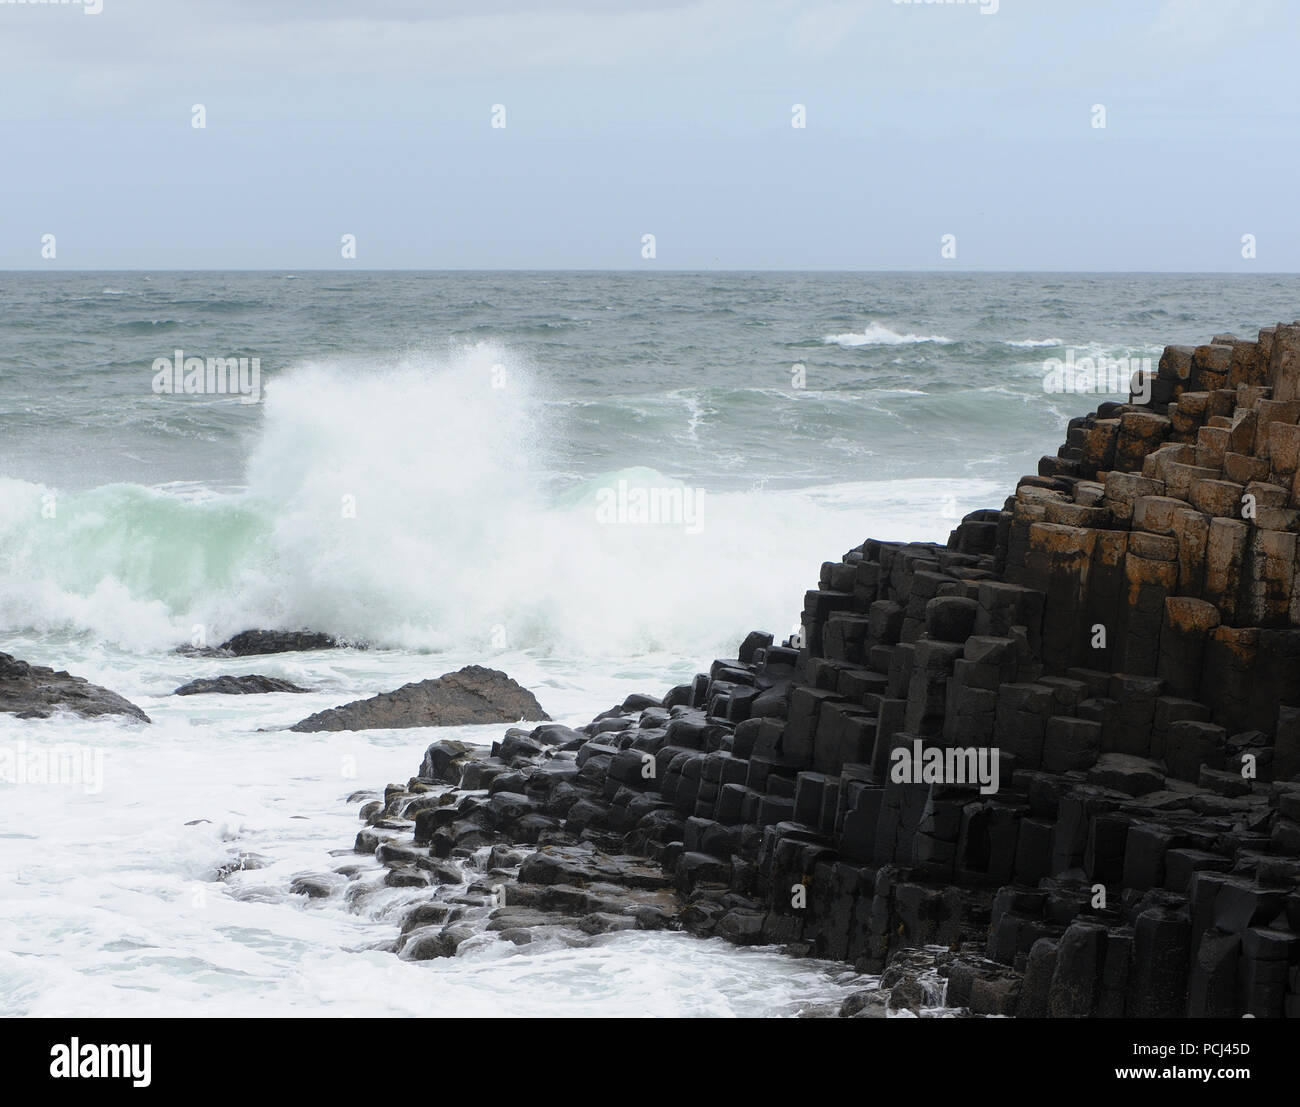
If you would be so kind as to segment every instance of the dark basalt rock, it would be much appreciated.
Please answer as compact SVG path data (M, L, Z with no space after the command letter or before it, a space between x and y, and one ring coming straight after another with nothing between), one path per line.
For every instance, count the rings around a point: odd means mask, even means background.
M439 858L462 864L488 845L492 871L466 870L467 893L429 892L466 910L454 929L434 917L405 957L448 956L465 940L551 941L617 926L666 927L844 961L883 978L839 1009L848 1018L924 1012L941 1003L979 1017L1300 1017L1300 606L1300 322L1261 330L1258 342L1233 339L1164 351L1152 404L1108 404L1071 421L1066 443L999 508L968 514L944 544L866 541L823 566L817 588L805 593L800 632L781 646L761 632L661 699L633 695L576 731L552 725L508 733L490 752L447 741L428 746L418 778L390 787L355 844L399 878ZM997 777L979 782L947 755L985 755ZM950 766L927 775L895 757L910 750Z
M408 684L397 690L316 713L291 727L293 731L304 732L469 725L498 722L550 721L533 694L502 672L479 666L468 666L438 678Z
M286 680L254 674L240 676L232 676L226 675L215 678L201 678L191 681L175 690L173 694L185 696L203 694L257 694L278 692L291 693L306 693L311 690L300 687Z
M217 647L228 656L243 656L338 648L340 644L336 639L324 633L305 631L276 631L259 629L240 632Z
M152 721L141 709L117 694L66 672L30 664L0 652L0 712L15 714L20 718L48 718L62 708L85 718L107 715L124 715L147 723Z

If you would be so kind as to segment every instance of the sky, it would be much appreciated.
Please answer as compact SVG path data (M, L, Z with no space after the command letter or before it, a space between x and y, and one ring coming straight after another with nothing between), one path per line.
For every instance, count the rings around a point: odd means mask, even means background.
M641 269L1187 271L1300 272L1300 225L1294 215L1300 164L1300 69L1289 56L1300 35L1300 4L1292 0L991 0L946 3L810 0L87 0L87 5L0 2L0 269Z

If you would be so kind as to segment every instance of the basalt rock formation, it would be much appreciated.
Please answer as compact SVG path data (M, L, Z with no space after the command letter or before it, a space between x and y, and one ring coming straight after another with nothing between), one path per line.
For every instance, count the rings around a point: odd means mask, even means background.
M367 805L357 851L375 854L396 881L432 888L407 921L428 955L448 955L475 930L463 917L478 911L481 929L504 933L525 904L532 927L561 911L578 927L593 912L624 926L673 925L742 942L772 942L878 973L930 946L949 1007L1024 1017L1300 1016L1300 323L1267 328L1253 341L1222 334L1203 346L1168 346L1138 403L1109 403L1071 422L1066 443L1000 507L967 515L945 545L870 541L823 565L818 587L806 594L800 635L780 645L761 633L661 700L636 695L577 731L553 724L509 732L488 757L446 741L429 747L418 776ZM663 874L636 887L677 893L671 905L628 899L626 872ZM981 750L992 775L954 774ZM917 772L933 750L940 771Z
M466 725L522 721L544 721L549 719L532 693L502 672L479 666L468 666L438 678L408 684L394 691L319 712L295 724L290 730L304 732Z
M48 718L62 709L86 718L106 715L124 715L146 723L152 721L142 710L119 695L66 672L30 664L0 652L0 712L14 714L20 718Z

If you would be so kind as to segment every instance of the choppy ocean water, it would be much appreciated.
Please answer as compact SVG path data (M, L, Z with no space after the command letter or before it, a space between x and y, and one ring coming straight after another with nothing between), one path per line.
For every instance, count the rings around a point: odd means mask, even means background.
M155 724L0 718L0 746L60 744L102 753L101 787L0 782L0 1012L46 1014L473 1014L785 1014L861 985L839 969L667 934L612 935L590 948L409 964L371 948L395 934L395 920L289 894L294 872L325 868L358 827L347 793L411 776L433 730L301 735L264 731L328 706L476 662L504 669L533 690L555 719L579 724L633 690L663 692L758 628L789 634L820 563L871 536L942 540L963 512L997 504L1099 397L1044 394L1043 360L1055 356L1157 358L1161 346L1296 318L1300 277L849 274L306 273L0 274L0 650L102 683L141 705ZM373 648L233 660L183 658L172 647L262 626L320 629ZM155 361L184 356L258 359L258 403L227 395L157 393ZM171 689L195 677L249 671L284 677L317 690L309 696L170 697ZM691 510L653 523L627 506L641 490ZM241 853L258 853L266 865L218 884L215 871ZM459 735L487 743L498 727Z

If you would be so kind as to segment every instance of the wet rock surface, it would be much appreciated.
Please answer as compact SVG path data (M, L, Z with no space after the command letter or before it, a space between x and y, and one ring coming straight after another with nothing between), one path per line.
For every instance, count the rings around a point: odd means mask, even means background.
M290 730L303 732L466 725L548 719L536 697L502 672L479 666L469 666L437 678L408 684L396 690L319 712L293 725Z
M220 656L245 656L338 648L341 644L330 635L309 631L278 631L257 629L238 633L217 647Z
M48 718L63 709L86 718L108 715L123 715L146 723L152 721L141 709L117 694L66 672L30 664L0 652L0 712L10 713L25 719Z
M303 688L283 679L253 674L241 676L222 676L214 678L202 678L191 681L177 688L173 694L183 696L205 694L259 694L279 692L292 693L308 693L310 689Z

